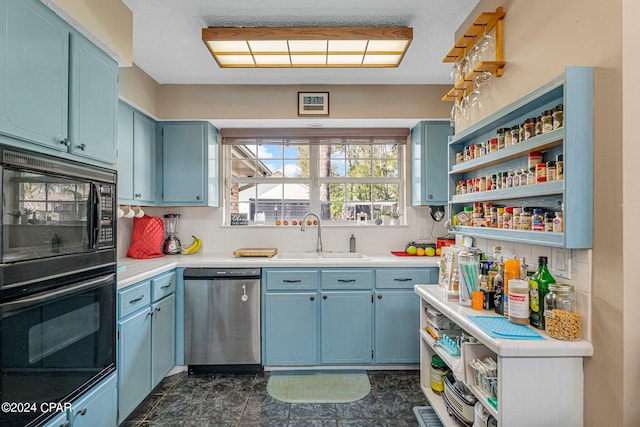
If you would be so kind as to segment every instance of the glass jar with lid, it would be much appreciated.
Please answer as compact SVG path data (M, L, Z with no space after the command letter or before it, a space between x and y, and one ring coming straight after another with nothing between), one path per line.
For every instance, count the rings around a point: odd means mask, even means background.
M566 284L549 284L549 292L544 299L544 305L545 329L548 335L553 338L563 340L577 340L581 338L581 316L578 311L577 306L577 299L574 286Z

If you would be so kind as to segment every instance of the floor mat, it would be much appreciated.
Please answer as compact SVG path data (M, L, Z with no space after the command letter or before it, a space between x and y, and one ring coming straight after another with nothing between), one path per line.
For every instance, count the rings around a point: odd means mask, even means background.
M364 372L299 372L285 372L275 371L270 374L267 386L268 394L281 401L291 403L345 403L359 400L368 395L371 389L368 375Z

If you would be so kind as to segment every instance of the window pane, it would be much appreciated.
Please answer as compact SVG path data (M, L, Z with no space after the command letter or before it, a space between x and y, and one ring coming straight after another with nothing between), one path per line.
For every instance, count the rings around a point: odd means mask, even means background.
M397 202L399 194L399 184L375 184L373 187L373 202L386 201L390 201Z
M347 200L352 201L371 201L371 184L348 184L347 193Z
M373 165L373 176L378 177L398 177L398 160L386 160L380 159L378 160L374 160Z
M347 177L368 177L372 176L371 171L371 159L348 159L347 162L348 166Z

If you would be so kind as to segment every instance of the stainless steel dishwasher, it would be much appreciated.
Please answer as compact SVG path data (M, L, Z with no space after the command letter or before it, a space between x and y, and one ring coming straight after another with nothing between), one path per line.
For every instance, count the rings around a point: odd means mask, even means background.
M184 318L185 362L188 366L189 374L212 372L242 372L262 370L261 357L261 328L260 324L261 312L261 268L185 268L184 273L185 313Z

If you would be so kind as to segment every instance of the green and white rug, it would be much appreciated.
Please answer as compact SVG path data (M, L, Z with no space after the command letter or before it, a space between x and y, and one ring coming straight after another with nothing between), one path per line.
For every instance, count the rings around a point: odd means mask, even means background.
M272 371L268 380L267 390L270 395L276 399L289 403L347 403L362 399L368 395L371 389L368 375L364 372L336 372L298 371L292 372Z

